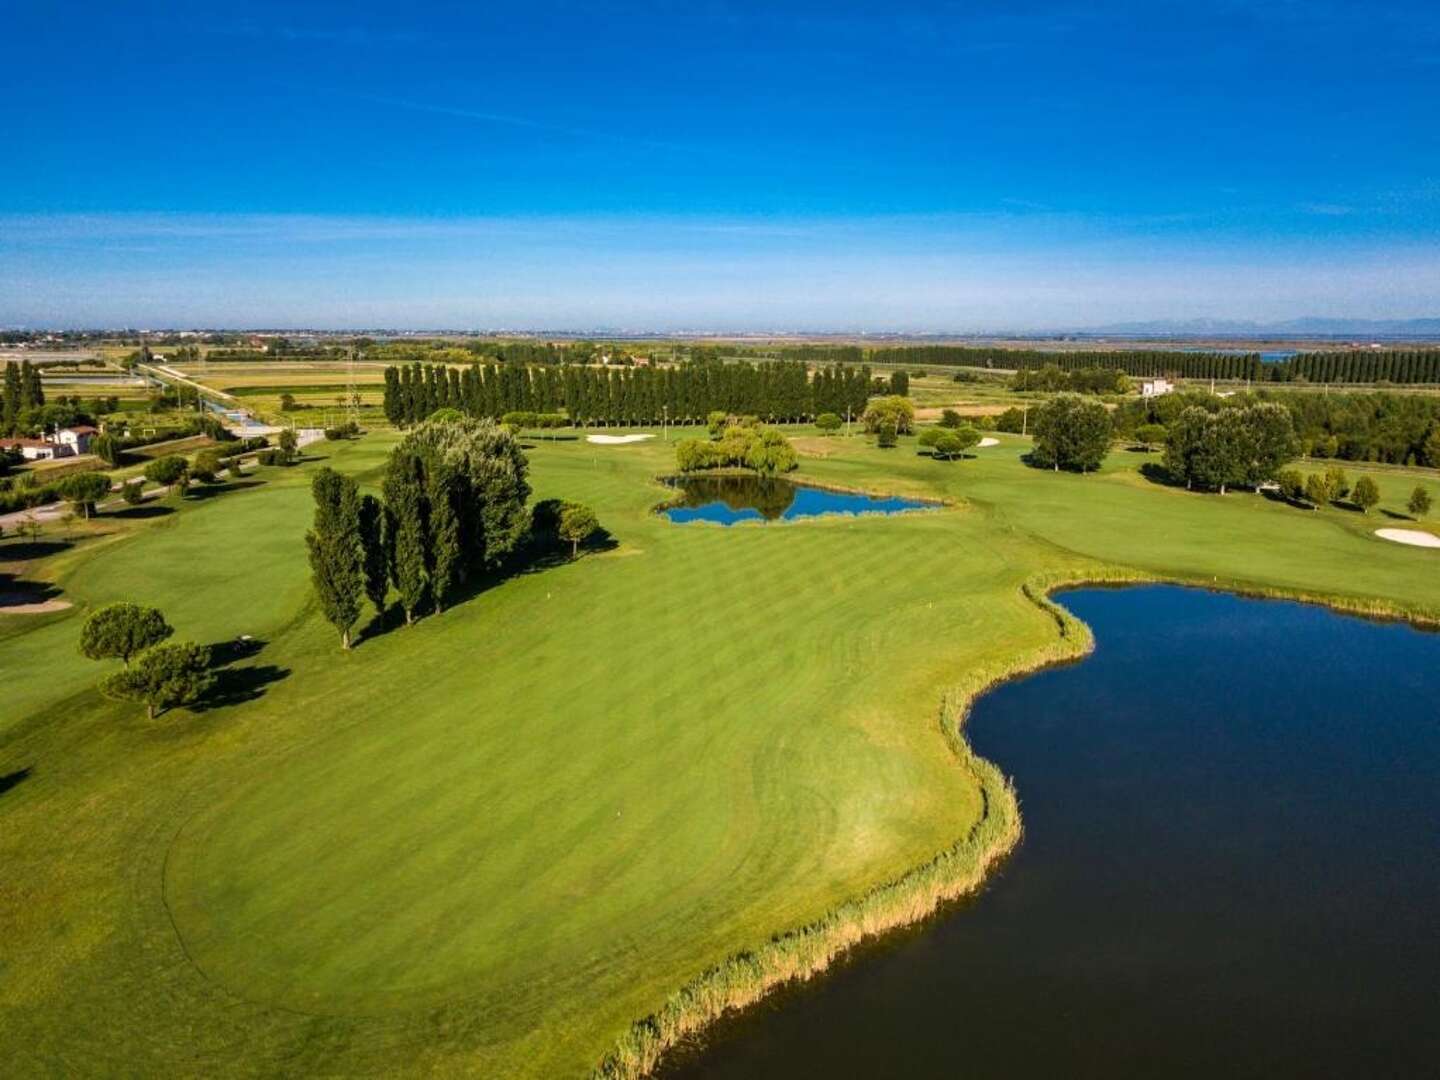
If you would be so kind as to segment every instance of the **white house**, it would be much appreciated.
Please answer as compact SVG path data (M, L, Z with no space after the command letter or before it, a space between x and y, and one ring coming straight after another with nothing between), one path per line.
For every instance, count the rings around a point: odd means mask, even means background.
M1161 396L1175 390L1175 386L1163 377L1150 380L1143 381L1141 385L1141 393L1143 398L1151 398Z
M58 456L85 454L89 452L92 439L98 433L96 428L88 425L80 425L75 427L63 428L58 430L53 440L58 447L62 448Z
M92 439L98 433L96 428L88 425L78 425L74 427L60 429L53 435L38 439L28 438L13 438L0 441L0 448L19 451L25 460L47 460L90 453Z
M59 447L55 444L42 439L22 438L0 439L0 449L9 450L18 450L25 460L49 460L61 455Z

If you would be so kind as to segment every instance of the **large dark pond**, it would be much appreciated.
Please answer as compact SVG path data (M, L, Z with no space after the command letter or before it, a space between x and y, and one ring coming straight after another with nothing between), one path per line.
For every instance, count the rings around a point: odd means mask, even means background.
M700 1077L1111 1077L1115 1076L1388 1077L1435 1075L1440 1065L1440 638L1399 625L1373 624L1297 604L1250 600L1165 587L1071 592L1061 600L1096 629L1098 652L1086 661L1004 686L979 701L969 729L975 747L1015 776L1026 825L1024 842L984 892L927 922L859 950L835 971L725 1021L670 1064L668 1075Z
M779 478L727 475L672 478L665 482L680 493L681 501L662 510L669 519L676 522L706 521L729 525L745 521L789 520L832 514L889 514L929 508L935 505L917 500L832 491L798 484Z

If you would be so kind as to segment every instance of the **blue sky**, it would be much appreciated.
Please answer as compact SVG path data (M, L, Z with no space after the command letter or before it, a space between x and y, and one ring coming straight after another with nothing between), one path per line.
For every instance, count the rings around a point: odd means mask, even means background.
M1434 3L705 3L89 5L11 1L0 102L0 324L712 328L974 330L1043 328L1151 318L1409 317L1440 314L1440 12Z

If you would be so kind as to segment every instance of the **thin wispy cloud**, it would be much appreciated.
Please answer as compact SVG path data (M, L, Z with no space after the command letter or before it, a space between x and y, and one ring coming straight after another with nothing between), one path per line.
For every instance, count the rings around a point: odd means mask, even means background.
M466 107L366 94L346 94L347 97L393 108L487 124L495 124L555 134L577 139L600 140L654 149L704 155L711 151L674 143L610 131L571 126L538 119Z

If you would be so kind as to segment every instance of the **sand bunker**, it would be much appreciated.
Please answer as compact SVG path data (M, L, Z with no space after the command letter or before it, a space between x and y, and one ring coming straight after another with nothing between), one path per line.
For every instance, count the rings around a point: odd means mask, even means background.
M587 436L587 442L605 445L614 445L634 443L654 438L653 433L644 433L618 436L614 435L592 434Z
M1440 537L1425 531L1407 529L1384 528L1375 530L1375 534L1383 539L1395 542L1414 546L1432 548L1440 548Z
M976 448L982 448L999 445L999 440L992 437L986 437L981 439Z
M31 598L33 594L9 593L0 595L0 615L33 615L65 610L72 606L71 601L59 599L35 600Z

